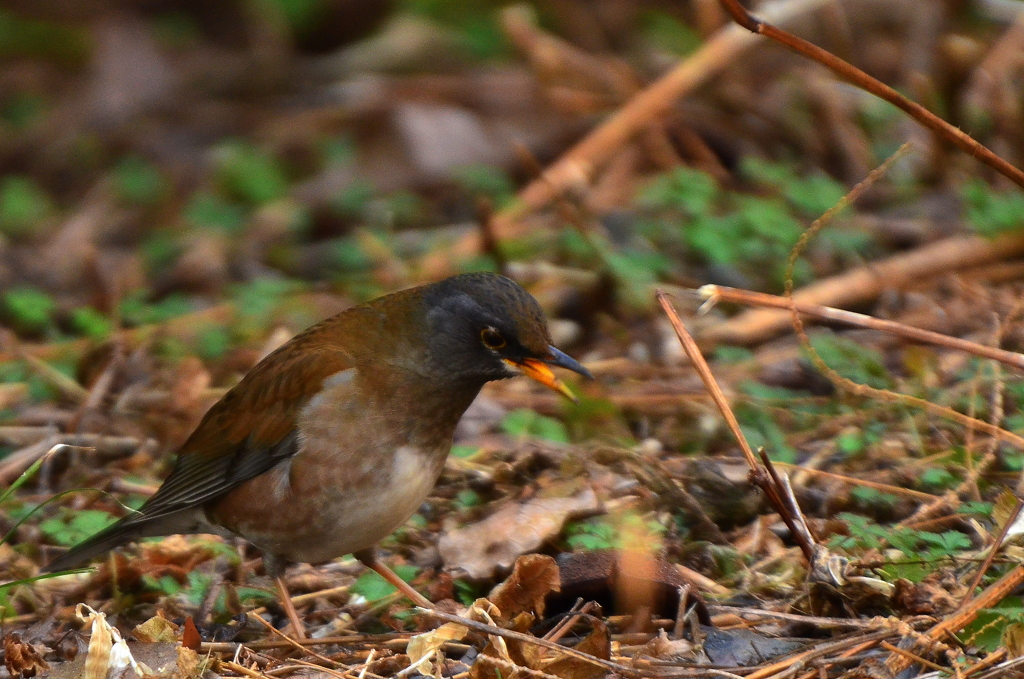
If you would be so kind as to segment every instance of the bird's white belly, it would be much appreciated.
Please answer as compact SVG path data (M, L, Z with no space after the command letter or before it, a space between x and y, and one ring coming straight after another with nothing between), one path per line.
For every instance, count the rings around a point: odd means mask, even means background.
M373 465L387 464L377 456L363 460L365 473L377 476L374 483L334 484L328 473L322 480L324 484L317 491L320 496L315 513L307 513L307 520L296 526L295 532L283 540L278 532L262 534L258 526L246 526L245 537L263 550L297 562L318 563L374 546L407 521L416 511L432 489L440 470L436 457L409 446L402 446L395 451L389 475L384 468L374 470ZM301 489L297 489L282 477L281 492L293 495L290 499L302 504Z

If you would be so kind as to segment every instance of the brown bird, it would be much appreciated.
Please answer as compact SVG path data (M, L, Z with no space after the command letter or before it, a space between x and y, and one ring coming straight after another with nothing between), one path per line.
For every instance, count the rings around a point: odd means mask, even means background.
M47 573L67 569L127 542L144 537L197 533L241 536L262 550L267 573L276 579L284 607L298 636L304 632L281 577L287 562L321 563L351 552L421 606L431 604L374 557L373 546L404 523L424 501L444 466L458 421L486 382L524 374L571 398L571 394L548 367L557 366L591 377L581 364L552 346L542 311L535 299L515 282L491 273L463 275L387 295L343 312L307 329L260 362L210 410L180 450L173 470L155 494L137 511L71 549L46 567Z

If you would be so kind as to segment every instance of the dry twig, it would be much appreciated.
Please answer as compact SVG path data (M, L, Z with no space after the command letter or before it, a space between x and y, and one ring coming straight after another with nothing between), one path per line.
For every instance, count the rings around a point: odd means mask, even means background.
M756 43L756 37L736 26L726 26L694 53L679 63L675 68L632 98L629 102L558 159L539 177L519 192L517 202L496 215L494 225L495 233L502 238L515 235L515 223L531 211L543 208L563 192L574 187L586 186L605 163L626 143L668 112L677 100L706 82L728 64ZM789 0L773 4L763 11L774 21L783 23L809 12L824 4L824 0Z
M794 292L793 299L797 304L822 305L836 307L860 304L874 299L886 289L900 289L934 276L965 268L1006 259L1024 254L1024 235L1014 234L994 239L971 236L953 237L934 242L907 253L896 255L814 283ZM791 327L789 314L783 310L768 309L745 312L724 322L702 329L700 335L702 342L750 345L764 341Z
M924 126L930 129L957 146L969 155L980 160L1024 188L1024 173L958 128L943 120L920 105L908 99L895 90L827 51L803 39L752 16L735 0L721 0L725 8L738 24L753 33L768 37L793 50L822 64L853 84L903 110Z

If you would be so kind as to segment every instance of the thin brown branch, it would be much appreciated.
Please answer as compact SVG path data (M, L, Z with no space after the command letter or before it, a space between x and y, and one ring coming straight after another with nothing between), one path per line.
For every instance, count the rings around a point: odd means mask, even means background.
M1006 259L1024 254L1024 234L1011 234L995 239L989 239L976 236L957 236L937 241L908 252L892 256L814 283L794 292L793 299L799 304L824 305L837 307L865 303L875 298L886 289L899 289L918 283L930 277L965 268ZM724 322L702 329L699 336L703 342L750 345L769 339L791 327L789 312L778 309L758 309L745 312Z
M787 309L794 308L802 314L819 319L889 333L917 342L939 346L961 351L984 358L992 359L1024 371L1024 354L1009 351L892 321L841 309L787 299L780 296L716 285L705 285L698 289L698 295L712 303L727 302L768 308Z
M733 412L712 373L695 341L683 324L668 297L663 291L657 290L656 298L666 314L684 350L723 416L734 437L737 441L752 472L762 473L761 467L753 451L742 432Z
M813 537L806 528L806 523L795 501L788 498L791 492L775 471L765 453L761 450L761 456L765 462L759 463L744 435L729 404L692 336L686 329L665 293L658 289L656 297L666 314L683 348L741 448L750 468L750 480L762 490L771 504L784 520L808 561L813 562L815 547Z
M789 529L792 538L796 541L808 562L813 564L816 550L816 541L797 502L787 477L779 474L763 447L759 451L761 459L771 481L770 485L780 506L776 506L780 516Z
M901 649L887 642L884 641L879 644L884 648L892 653L898 654L912 662L921 664L934 670L942 672L948 671L949 668L944 667L903 649Z
M1012 528L1024 506L1024 502L1017 498L1014 507L996 538L984 561L979 568L966 592L965 598L961 603L960 609L965 607L976 590L985 574L991 566L1010 529Z
M548 167L541 178L536 179L519 192L517 202L497 214L494 223L495 233L500 239L516 234L515 224L531 211L545 207L561 193L569 189L587 186L604 164L626 143L669 112L677 100L706 82L756 43L756 37L735 26L726 26L670 71L642 91ZM823 5L825 0L791 0L775 6L770 12L772 20L781 23L805 14Z
M1024 565L1017 565L1015 568L974 598L966 605L959 608L956 612L927 631L924 635L927 639L937 641L947 634L956 632L972 622L981 609L992 607L1014 591L1018 587L1024 583ZM885 662L889 670L895 675L908 667L911 663L901 656L893 655Z
M448 614L435 609L423 609L427 615L449 622L456 623L485 634L514 640L543 647L583 661L602 668L630 676L637 676L641 674L638 670L612 661L606 660L530 635L501 628L454 615Z
M963 673L964 677L970 676L991 667L1001 661L1008 653L1008 649L1002 647L983 659Z
M752 16L735 0L721 0L724 7L739 25L754 33L773 39L794 51L822 64L843 78L864 90L900 108L925 127L935 132L955 145L968 154L980 160L1024 188L1024 172L1000 157L966 133L938 117L919 104L908 99L892 88L829 52L803 39Z
M820 644L811 649L798 653L783 660L761 668L750 674L746 675L747 679L767 679L785 670L806 664L809 660L827 655L839 649L848 649L851 644L858 644L855 648L859 649L872 646L885 639L897 635L896 630L886 629L855 637L847 638Z
M935 495L901 487L834 473L799 465L782 462L775 462L775 464L797 470L809 474L837 480L849 484L873 489L922 501L929 502L941 499Z

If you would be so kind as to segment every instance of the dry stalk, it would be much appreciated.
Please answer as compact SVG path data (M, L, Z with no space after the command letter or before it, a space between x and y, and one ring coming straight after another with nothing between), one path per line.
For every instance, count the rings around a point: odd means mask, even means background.
M836 308L803 302L780 296L717 285L705 285L698 289L698 294L711 304L724 302L779 309L794 309L804 315L823 320L888 333L917 342L945 347L1003 363L1024 371L1024 354L1009 351L932 331L921 329L898 322Z
M1001 661L1008 653L1008 649L1001 648L987 656L964 672L963 676L966 677L989 668Z
M934 495L906 488L866 480L789 463L777 462L775 464L800 471L808 474L832 479L855 485L874 489L923 501L933 501L942 499Z
M537 670L532 669L497 657L482 654L476 657L476 662L483 662L491 664L508 672L510 678L520 674L527 677L531 677L535 679L560 679L559 677Z
M776 308L789 308L796 319L793 324L804 348L808 351L816 368L838 386L856 395L874 397L888 401L898 401L918 407L967 427L976 429L1024 450L1024 438L995 425L910 395L900 394L856 383L838 374L824 363L812 348L803 329L802 320L795 314L802 313L819 318L892 333L914 340L960 350L1002 362L1024 370L1024 355L995 348L877 318L833 308L804 303L768 294L709 285L701 287L698 293L710 302L724 301Z
M243 676L251 677L257 679L267 679L267 675L253 670L237 663L230 661L221 661L221 666Z
M427 615L449 622L456 623L485 634L514 640L542 647L583 661L602 668L630 676L637 676L641 673L634 668L604 659L527 634L501 628L443 612L435 609L421 609Z
M684 350L722 415L733 436L738 443L752 472L760 472L761 468L757 458L742 432L735 416L725 396L714 377L698 346L685 327L664 291L657 290L656 297L666 314Z
M900 253L807 285L794 293L796 302L834 306L844 306L865 303L875 298L885 290L908 286L930 277L1006 259L1024 254L1024 234L1012 233L993 239L976 236L955 236L928 244L906 253ZM701 336L702 341L749 345L768 339L791 327L789 315L779 309L754 309L703 330Z
M322 661L335 666L341 664L329 658L313 651L296 640L282 632L258 615L251 615L247 617L255 620L261 624L274 635L278 637L283 641L288 643L289 646L313 656ZM335 674L326 668L315 666L334 675Z
M996 555L1003 544L1010 529L1012 528L1024 506L1024 502L1017 498L1014 507L996 538L990 550L968 588L964 599L961 603L959 608L966 606L968 602L980 584L981 580L992 564Z
M793 298L792 275L795 263L812 236L818 232L838 210L851 202L880 178L896 158L905 153L910 147L906 143L859 183L838 203L821 217L814 221L797 242L790 254L787 266L785 288L786 296L789 300L790 321L803 347L818 370L838 387L859 396L872 397L885 401L893 401L915 406L942 417L953 420L967 427L974 427L998 439L1012 443L1024 450L1024 438L996 426L923 399L904 394L900 394L856 383L840 375L823 361L814 349L805 331L799 311Z
M904 649L901 649L887 642L884 641L879 644L891 653L897 654L909 660L909 661L923 665L937 671L944 672L949 669L923 658Z
M873 647L879 643L877 640L871 640L856 645L839 654L835 659L836 660L851 658ZM799 676L798 679L814 679L821 676L820 670L816 669Z
M561 193L575 187L586 186L598 171L621 147L669 112L678 99L703 84L757 42L755 36L736 26L729 25L719 31L695 52L658 80L644 89L547 168L543 176L533 181L519 192L516 203L496 215L494 222L495 233L502 239L515 234L515 224L529 212L545 207ZM820 7L825 0L790 0L773 4L764 11L774 21L782 23Z
M915 102L908 99L895 90L824 49L777 27L753 17L735 0L721 0L725 8L738 24L751 32L773 39L794 51L822 64L843 78L864 90L900 108L925 127L935 132L955 145L969 155L982 161L1020 186L1024 188L1024 172L1000 157L966 133L945 121Z
M577 610L571 611L572 614L567 617L549 631L543 638L552 642L558 642L564 635L570 631L575 624L585 616L589 616L590 612L597 604L593 601L587 601Z
M972 622L981 609L993 606L1010 594L1024 582L1024 565L1018 564L1015 568L970 601L956 610L952 615L931 628L923 635L927 640L937 641L948 634L954 633ZM887 667L894 675L907 668L911 664L904 657L893 655L886 662Z
M819 644L814 648L801 652L783 660L761 668L750 674L746 675L746 679L766 679L807 661L825 656L841 649L845 652L858 651L875 645L881 641L896 634L891 628L879 631ZM812 677L818 674L816 670L807 675ZM848 648L851 643L858 644L852 648Z
M241 646L255 651L294 647L296 643L303 647L312 646L337 645L373 644L399 650L403 650L412 634L386 634L384 635L350 635L298 640L269 639L241 644L234 642L203 642L201 646L201 652L233 653Z
M731 614L739 617L748 616L759 618L764 622L775 621L784 621L812 625L821 628L860 628L869 630L886 629L892 627L886 619L876 618L867 620L852 618L843 618L811 616L754 608L717 605L708 605L708 611L716 615Z
M745 437L729 404L693 338L685 327L665 293L658 289L656 297L666 314L682 346L742 450L750 469L750 481L759 487L787 525L809 563L814 563L815 553L815 542L787 483L782 481L766 454L761 450L762 464L759 463Z

